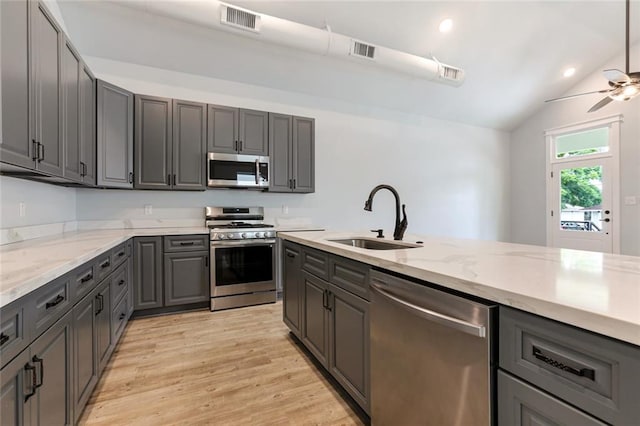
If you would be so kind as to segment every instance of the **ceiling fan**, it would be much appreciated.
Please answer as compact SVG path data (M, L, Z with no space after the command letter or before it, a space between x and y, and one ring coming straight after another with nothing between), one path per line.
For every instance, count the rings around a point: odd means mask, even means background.
M593 112L598 110L615 100L618 101L626 101L631 99L640 94L640 71L634 72L630 72L629 67L630 41L630 0L626 0L626 38L625 36L626 50L625 55L626 65L625 72L615 69L608 69L603 71L604 77L608 80L609 88L601 90L572 95L547 100L544 102L551 102L575 98L581 96L598 93L605 93L608 95L602 99L590 108L588 112Z

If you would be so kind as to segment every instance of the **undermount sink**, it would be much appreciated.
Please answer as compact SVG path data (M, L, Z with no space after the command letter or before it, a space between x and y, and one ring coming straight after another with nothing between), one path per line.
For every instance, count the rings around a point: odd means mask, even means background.
M421 247L421 245L409 243L395 242L361 238L350 238L348 239L339 239L327 240L329 241L354 247L372 250L392 250L414 248Z

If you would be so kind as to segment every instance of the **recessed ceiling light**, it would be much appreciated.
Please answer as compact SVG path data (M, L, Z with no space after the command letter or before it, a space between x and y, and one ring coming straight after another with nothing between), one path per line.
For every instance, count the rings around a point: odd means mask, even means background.
M574 75L576 70L574 67L569 67L571 68L567 68L563 73L563 76L568 78Z
M453 23L452 19L448 18L446 18L440 23L439 27L439 31L443 33L448 32L452 29Z

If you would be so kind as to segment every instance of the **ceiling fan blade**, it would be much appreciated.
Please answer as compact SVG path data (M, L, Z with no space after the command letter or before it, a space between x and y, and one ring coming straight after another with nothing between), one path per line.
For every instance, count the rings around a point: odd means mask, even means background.
M545 102L552 102L570 99L586 95L598 93L608 93L612 91L614 89L603 89L605 90L600 90L596 91L588 92L577 94L570 95L556 98L545 100Z
M621 84L627 83L631 81L629 76L623 72L617 69L608 69L603 71L604 76L611 82Z
M608 104L614 100L612 98L607 96L591 107L588 111L589 113L594 112L600 109Z

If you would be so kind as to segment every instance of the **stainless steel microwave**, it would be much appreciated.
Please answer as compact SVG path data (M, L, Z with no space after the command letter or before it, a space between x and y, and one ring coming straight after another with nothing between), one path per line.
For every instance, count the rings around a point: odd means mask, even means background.
M260 156L214 153L208 153L207 168L208 177L207 184L208 187L228 188L244 188L267 189L269 185L269 157Z

